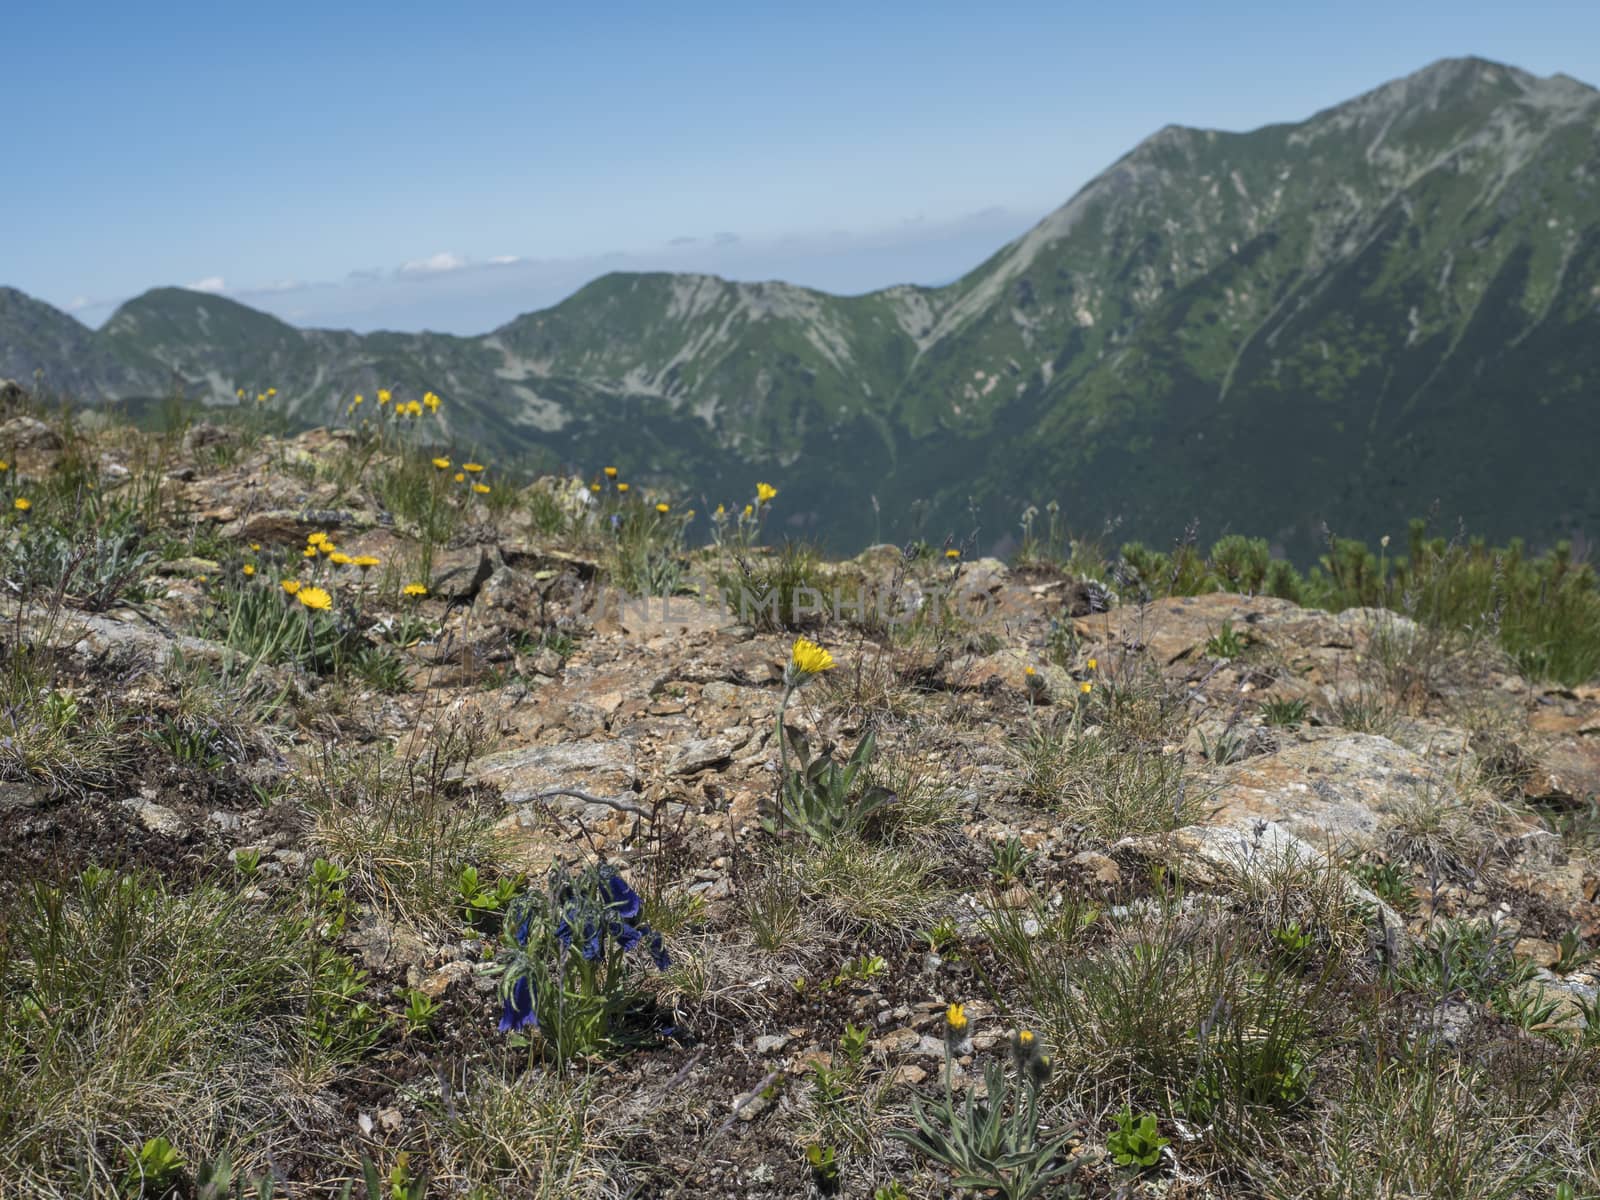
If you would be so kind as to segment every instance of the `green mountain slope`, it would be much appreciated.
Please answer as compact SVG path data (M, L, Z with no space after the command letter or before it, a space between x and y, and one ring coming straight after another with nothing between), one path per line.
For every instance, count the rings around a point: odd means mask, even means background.
M871 538L979 530L983 545L1005 537L1025 504L1059 498L1080 529L1116 525L1116 537L1170 538L1195 517L1207 539L1232 530L1270 534L1293 553L1311 552L1325 523L1341 533L1378 535L1427 510L1493 537L1600 529L1600 404L1600 92L1560 75L1545 80L1483 59L1446 60L1305 120L1240 134L1167 127L1140 144L1027 234L951 285L841 297L780 283L744 284L698 275L612 274L482 337L300 330L220 297L162 288L125 304L99 333L16 293L0 292L0 370L45 378L85 398L149 396L181 379L188 392L219 402L272 384L305 422L334 419L356 390L441 391L458 439L588 466L612 460L718 501L762 476L783 484L790 520L841 548Z

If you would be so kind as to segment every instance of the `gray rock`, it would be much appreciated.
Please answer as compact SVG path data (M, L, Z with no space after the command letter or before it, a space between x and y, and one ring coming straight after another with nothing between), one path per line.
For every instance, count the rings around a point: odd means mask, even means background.
M130 797L122 802L148 831L166 836L180 836L187 830L187 822L174 809L139 797Z

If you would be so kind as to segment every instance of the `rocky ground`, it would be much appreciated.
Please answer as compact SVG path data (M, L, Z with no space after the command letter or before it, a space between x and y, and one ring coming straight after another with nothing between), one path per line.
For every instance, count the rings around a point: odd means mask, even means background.
M0 1142L6 1196L193 1194L219 1152L289 1196L331 1195L362 1161L431 1176L429 1195L862 1196L989 1194L891 1135L944 1090L949 1004L966 1005L949 1083L983 1092L1015 1029L1034 1029L1055 1060L1038 1100L1040 1134L1078 1167L1036 1195L1531 1196L1596 1194L1597 975L1600 687L1522 679L1493 646L1368 608L1328 613L1220 591L1089 613L1085 587L1065 571L880 548L814 570L815 583L911 598L894 620L866 613L775 627L700 595L622 603L602 512L615 484L548 480L465 514L435 546L367 482L390 451L336 470L365 451L348 430L274 438L203 426L177 436L72 432L34 414L0 425L12 495L43 494L55 473L78 470L84 496L149 484L167 548L107 603L84 604L78 584L27 588L7 569L6 663L37 672L9 693L0 816L4 904ZM665 971L628 957L633 1037L564 1064L497 1031L498 906L464 907L460 872L541 887L553 864L601 862L631 881L672 957ZM304 1053L279 1052L319 1012L319 983L291 983L255 1017L277 1048L237 1061L238 1089L137 1056L155 997L227 959L198 933L174 937L154 966L109 944L84 872L94 867L156 883L142 920L175 923L196 898L270 942L262 914L300 914L299 936L350 965L337 1032ZM828 649L837 665L795 693L788 722L841 763L869 732L877 747L865 776L895 799L858 828L817 836L772 821L786 665L800 634ZM236 625L215 619L221 590L323 580L338 581L336 605L387 664L372 675L242 652ZM87 958L112 963L95 1004L44 1003L49 887ZM185 1164L156 1182L128 1182L136 1150L166 1136ZM304 554L312 534L380 564L361 576ZM66 497L12 514L13 549ZM1117 1116L1155 1117L1145 1162ZM70 1063L53 1057L52 1028L83 1033ZM684 561L713 574L731 553L701 550Z

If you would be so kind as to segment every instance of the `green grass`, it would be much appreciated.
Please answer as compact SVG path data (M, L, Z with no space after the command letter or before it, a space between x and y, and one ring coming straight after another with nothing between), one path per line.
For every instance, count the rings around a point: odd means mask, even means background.
M307 1084L321 1075L326 1052L310 1037L307 1016L317 979L336 954L307 940L300 920L212 885L175 893L154 877L92 870L58 888L39 881L7 901L0 940L0 1176L35 1197L116 1197L128 1150L163 1135L192 1160L234 1145L255 1164L262 1150L291 1135L294 1123L309 1114L314 1102Z

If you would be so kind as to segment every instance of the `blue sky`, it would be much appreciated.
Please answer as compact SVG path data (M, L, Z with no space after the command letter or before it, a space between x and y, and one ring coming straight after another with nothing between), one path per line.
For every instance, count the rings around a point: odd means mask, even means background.
M0 131L0 280L98 323L117 302L156 284L201 285L305 324L480 332L614 269L707 270L737 278L780 278L841 291L952 278L1019 233L1148 134L1169 122L1236 130L1302 117L1447 55L1473 54L1600 84L1600 3L1463 6L1457 2L1239 3L849 3L507 4L299 3L241 6L169 1L163 4L12 5L4 23L9 114Z

